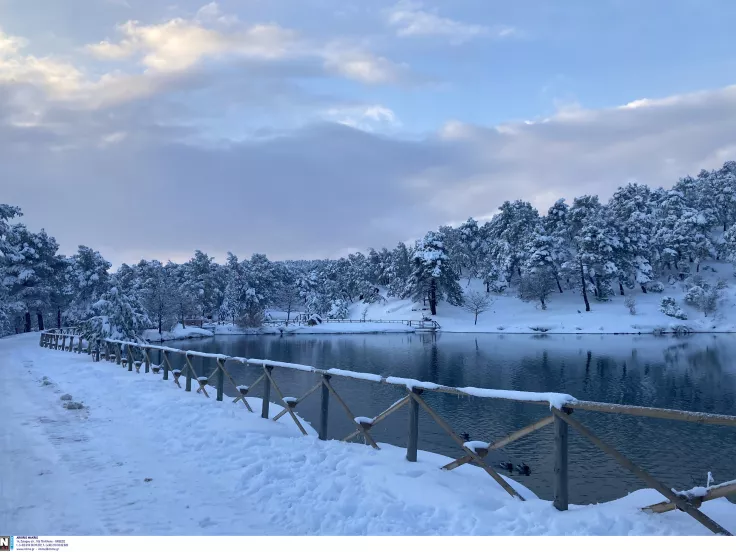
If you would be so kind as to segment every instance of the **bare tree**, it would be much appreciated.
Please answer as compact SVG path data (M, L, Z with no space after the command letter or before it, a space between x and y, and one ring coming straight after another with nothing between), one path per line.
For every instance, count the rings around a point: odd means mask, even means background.
M493 303L493 299L485 293L474 291L469 291L471 292L465 293L462 308L474 315L474 325L477 325L477 320L479 315L487 311Z

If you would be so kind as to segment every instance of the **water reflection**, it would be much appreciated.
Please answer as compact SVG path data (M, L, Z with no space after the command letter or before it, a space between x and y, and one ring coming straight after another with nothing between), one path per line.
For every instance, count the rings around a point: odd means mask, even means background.
M704 335L681 338L645 336L507 336L456 334L410 334L406 335L222 336L214 339L171 343L173 347L289 362L406 377L458 387L468 386L535 391L566 392L581 399L731 414L736 414L736 369L731 361L736 351L736 336ZM704 484L707 471L713 471L718 482L736 478L736 433L734 429L577 411L576 416L600 436L671 487L684 488ZM439 394L426 394L426 401L448 420L457 433L467 432L473 440L493 441L549 414L543 407L510 402L462 398ZM572 502L583 503L610 500L640 487L640 483L572 430L570 437L570 493ZM492 462L525 462L532 467L532 475L520 479L542 497L551 498L553 440L551 425L490 456ZM403 395L400 390L388 386L336 379L333 383L357 416L374 416ZM422 414L420 421L420 448L456 457L461 451L434 423ZM406 444L407 413L401 410L373 429L377 440L402 446ZM277 369L274 374L285 395L300 396L315 383L313 374ZM330 409L330 438L342 438L355 428L333 400ZM228 370L239 383L251 384L259 374L257 369L229 363ZM300 404L296 410L315 425L318 418L318 393ZM209 375L215 367L211 359L195 359L195 368L200 375ZM229 385L225 392L233 396L236 390Z

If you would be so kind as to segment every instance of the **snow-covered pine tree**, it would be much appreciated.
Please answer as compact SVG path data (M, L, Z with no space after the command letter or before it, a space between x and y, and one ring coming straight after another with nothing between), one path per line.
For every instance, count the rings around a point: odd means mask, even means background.
M66 271L66 281L67 287L66 292L70 298L69 303L63 314L64 319L70 324L75 324L83 321L92 316L92 305L98 301L109 288L109 271L111 264L103 258L100 253L84 245L79 245L77 253L68 259Z
M398 297L402 296L406 287L409 278L411 274L411 262L408 248L403 242L399 242L397 246L391 253L389 265L387 269L388 287L388 294L394 297Z
M647 186L631 183L624 187L620 187L614 194L607 206L609 216L607 224L616 234L620 244L614 249L615 263L619 271L619 293L624 296L623 282L631 281L639 285L646 294L646 284L652 281L653 275L651 256L653 252L651 238L654 234L655 228L654 218L651 210L650 191Z
M207 255L200 250L196 250L193 258L188 261L185 265L186 281L186 287L188 292L192 298L194 307L196 312L190 314L196 314L204 318L213 315L217 304L216 265L214 262L214 258Z
M142 260L137 266L140 276L141 287L139 293L141 302L149 319L155 324L160 333L171 328L176 320L177 307L176 298L176 284L172 265L163 266L158 260L150 261Z
M426 298L429 304L432 315L437 315L437 305L440 300L445 299L452 305L461 305L463 300L462 291L458 283L458 277L449 262L445 248L439 233L430 231L423 239L418 241L416 247L413 258L413 270L403 296L410 297L416 301L422 301Z
M83 323L83 334L90 340L105 338L121 340L139 341L142 337L143 331L151 327L151 322L139 300L135 294L126 294L117 287L112 287L102 298L93 305L95 315Z
M303 305L298 284L299 277L296 268L282 263L277 263L275 269L276 287L275 292L274 305L286 313L286 326L291 321L292 315L297 310Z
M527 273L534 274L537 280L544 274L544 282L551 278L554 282L559 293L563 293L559 277L559 267L555 259L555 240L552 236L548 235L542 223L540 223L535 228L530 237L524 268Z
M49 236L43 229L38 233L31 233L23 224L16 224L7 232L3 243L2 272L4 277L3 284L15 303L21 303L25 312L24 332L32 331L32 313L36 313L37 327L40 331L44 329L44 312L49 312L59 275L63 273L64 259L56 254L58 246L54 238Z
M450 254L458 259L456 262L461 268L465 277L467 277L469 283L471 278L477 277L479 269L481 265L481 248L482 236L477 221L472 218L470 218L458 227L457 232L456 250Z

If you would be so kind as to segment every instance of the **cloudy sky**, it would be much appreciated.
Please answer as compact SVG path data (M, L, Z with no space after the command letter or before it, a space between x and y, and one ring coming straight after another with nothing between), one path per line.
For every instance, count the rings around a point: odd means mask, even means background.
M557 198L596 192L605 198L628 181L670 186L677 177L736 158L736 46L733 30L736 3L731 0L408 0L174 0L0 0L0 202L22 206L28 226L54 234L68 254L81 243L96 248L116 264L146 258L186 260L197 247L222 260L229 249L243 257L259 251L274 259L329 257L412 239L441 224L490 216L504 199L524 198L543 211Z

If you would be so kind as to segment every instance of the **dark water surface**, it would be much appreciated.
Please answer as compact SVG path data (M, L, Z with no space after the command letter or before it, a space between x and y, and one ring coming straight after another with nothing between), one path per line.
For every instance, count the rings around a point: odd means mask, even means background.
M410 378L458 387L468 386L529 391L563 392L585 400L670 408L736 415L736 335L699 335L682 338L645 336L526 336L424 333L418 334L262 336L226 336L166 344L173 347L245 357L266 359ZM618 415L577 411L574 415L602 438L667 485L681 490L706 483L707 471L712 471L717 482L736 478L736 429ZM472 440L493 441L550 414L545 407L499 400L460 398L444 394L426 393L424 398L458 433L467 432ZM570 500L574 503L591 503L615 499L642 486L638 480L570 428ZM553 430L550 425L490 455L490 462L526 462L532 469L531 477L513 475L543 498L552 498ZM356 416L374 416L404 395L395 387L333 377L333 384ZM420 411L420 448L455 458L463 453L426 414ZM372 432L377 441L405 447L409 412L404 408L376 426ZM276 368L273 373L284 395L299 397L317 382L314 374ZM330 401L329 438L342 438L353 431L354 426L334 399ZM316 427L319 417L319 391L298 405L297 412ZM228 362L227 369L239 384L251 384L259 374L258 369ZM209 375L214 367L213 360L196 359L195 368L199 374ZM233 396L237 392L229 385L225 392ZM261 395L261 385L253 394Z

